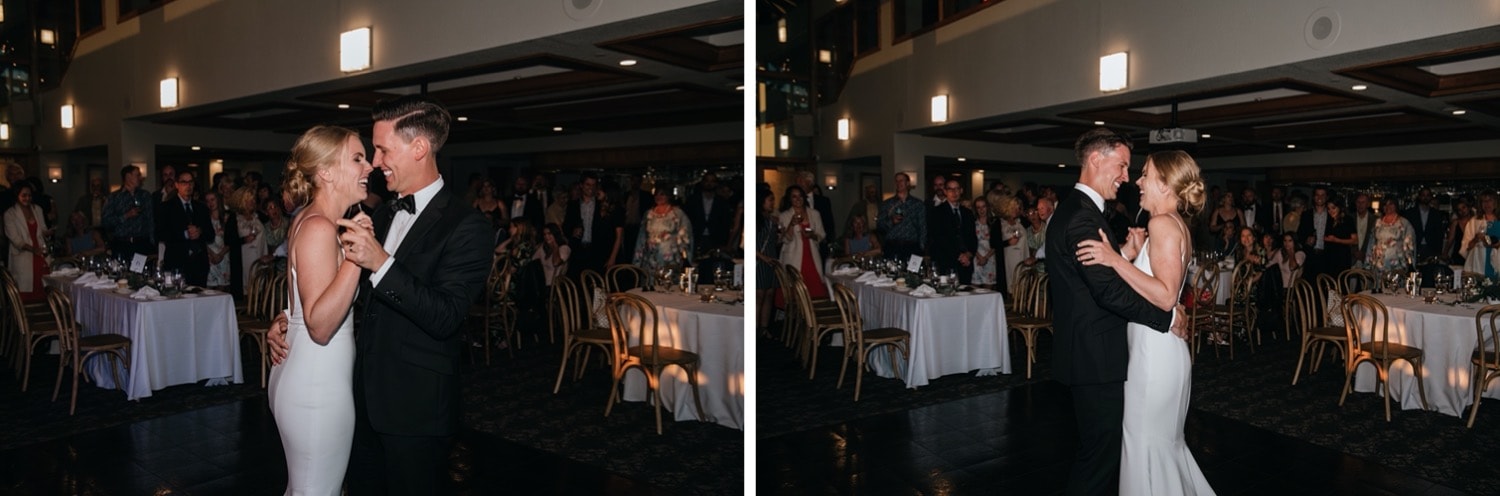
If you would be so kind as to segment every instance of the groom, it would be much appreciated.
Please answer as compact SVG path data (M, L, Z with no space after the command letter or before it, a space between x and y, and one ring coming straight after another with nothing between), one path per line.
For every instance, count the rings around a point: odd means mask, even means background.
M1126 323L1136 322L1165 333L1174 319L1174 313L1157 309L1131 288L1114 270L1102 265L1083 266L1074 254L1081 240L1098 239L1100 231L1111 232L1103 212L1105 200L1114 199L1119 185L1128 182L1131 141L1105 128L1097 128L1082 135L1075 143L1075 154L1083 169L1072 193L1061 199L1047 227L1045 247L1055 319L1054 378L1072 390L1080 443L1068 482L1067 495L1114 494L1118 489L1125 382L1128 365ZM1171 326L1171 331L1181 336L1186 332L1178 326ZM1112 245L1118 246L1117 240L1109 240Z
M432 99L421 95L409 95L379 102L373 109L374 167L399 198L375 210L371 223L339 219L346 258L365 269L359 292L360 325L356 329L356 355L353 390L356 409L355 432L347 482L350 494L439 494L447 492L442 484L452 437L458 427L460 386L458 364L462 341L461 327L471 301L480 292L489 269L492 233L483 217L459 199L456 186L446 185L438 170L435 156L446 140L451 120L449 112ZM285 356L285 327L279 325L268 337L278 361Z

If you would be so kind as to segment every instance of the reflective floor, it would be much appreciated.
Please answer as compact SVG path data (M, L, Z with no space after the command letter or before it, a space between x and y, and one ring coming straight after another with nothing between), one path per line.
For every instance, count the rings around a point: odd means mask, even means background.
M285 463L278 435L264 396L95 431L0 452L0 495L92 494L105 495L190 494L282 494L286 481ZM467 432L459 436L449 460L453 489L457 494L658 494L653 488L559 456L511 443L483 433Z
M1046 381L1003 391L761 440L757 452L757 487L762 494L985 494L1062 494L1076 441L1069 391L1056 382ZM1219 495L1435 495L1466 494L1384 466L1220 416L1193 410L1189 415L1186 428L1188 444L1210 483Z

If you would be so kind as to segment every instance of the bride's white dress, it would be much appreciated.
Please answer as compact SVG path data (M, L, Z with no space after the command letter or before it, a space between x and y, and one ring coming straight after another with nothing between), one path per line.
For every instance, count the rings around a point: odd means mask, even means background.
M1136 323L1127 325L1129 348L1128 376L1124 388L1125 401L1124 405L1120 489L1121 496L1142 495L1214 495L1184 441L1184 424L1189 405L1191 385L1191 363L1187 343L1171 333L1164 333ZM1148 239L1133 265L1151 275Z
M285 451L289 480L285 495L339 495L349 460L353 434L355 413L352 392L352 377L355 352L352 311L347 313L338 330L325 347L312 341L305 323L297 291L295 267L289 263L291 302L287 333L290 349L286 361L272 369L269 381L269 400Z

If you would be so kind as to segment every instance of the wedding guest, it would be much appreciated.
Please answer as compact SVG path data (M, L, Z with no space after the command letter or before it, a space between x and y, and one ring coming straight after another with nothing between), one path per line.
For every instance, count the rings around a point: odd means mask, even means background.
M793 185L787 188L785 197L790 199L790 205L779 214L779 222L782 239L781 262L798 268L811 299L823 299L829 296L822 265L822 258L817 247L825 235L819 214L815 209L807 204L806 194L801 186Z
M67 252L67 256L78 258L103 254L107 252L107 246L98 228L90 226L83 211L76 211L70 216L68 229L63 240L63 245Z
M497 197L498 193L492 180L488 178L483 178L479 180L478 190L472 203L475 209L483 214L489 220L493 229L500 227L503 221L508 220L509 216L504 202Z
M1483 274L1487 277L1495 277L1497 273L1495 258L1495 252L1496 244L1487 233L1490 228L1497 220L1497 200L1493 193L1486 192L1479 195L1479 209L1470 220L1465 230L1465 237L1462 244L1465 258L1464 271Z
M1474 215L1470 202L1467 198L1457 198L1454 205L1455 214L1453 220L1449 225L1449 229L1445 239L1443 252L1448 258L1451 265L1464 265L1464 254L1461 243L1464 239L1468 224Z
M1374 224L1370 237L1369 246L1365 258L1366 262L1365 266L1376 271L1402 270L1411 268L1416 254L1414 250L1415 231L1409 219L1399 215L1395 201L1386 201L1381 206L1382 215Z
M756 253L775 262L779 259L781 234L779 220L775 210L774 194L767 185L760 190L760 208L757 215L756 244ZM756 269L757 313L758 318L757 322L762 334L766 334L766 328L771 324L772 294L779 286L775 273L776 267L771 263L767 263L757 257Z
M204 192L203 201L208 210L214 237L207 247L209 266L206 287L218 290L224 290L229 286L231 277L231 261L229 255L230 248L225 241L225 224L224 220L227 215L222 205L219 193L215 191Z
M1021 206L1018 199L1011 197L1007 197L999 206L1000 223L998 223L999 237L998 242L1001 246L1003 257L1001 263L1004 270L1004 285L1000 290L1008 295L1014 286L1017 266L1030 256L1029 250L1031 234L1029 229L1024 226L1020 217Z
M212 228L207 206L195 200L195 178L193 172L186 170L178 174L176 182L178 196L174 199L160 204L156 237L163 246L159 264L162 269L179 270L188 284L200 287L206 285L209 266L207 247L212 238Z
M1281 233L1280 238L1280 243L1276 250L1272 251L1267 266L1277 266L1281 275L1283 290L1289 290L1300 276L1300 272L1306 259L1306 253L1301 251L1295 235L1291 233Z
M253 268L255 263L268 253L265 235L266 229L259 217L255 207L255 193L253 189L241 188L235 192L230 200L231 207L235 211L233 218L237 228L237 235L240 240L240 266L230 268L239 271L246 288L254 278Z
M287 239L290 220L283 210L283 202L276 198L269 198L260 202L261 208L259 212L263 218L263 234L268 253L262 257L262 261L269 261L273 257L275 248L284 244Z
M120 189L112 193L106 202L103 224L109 236L110 251L115 258L128 261L133 255L140 254L145 255L155 253L155 245L153 237L155 226L152 216L156 205L152 200L152 195L141 188L142 179L140 169L132 164L121 168L122 185Z
M4 212L3 220L9 246L8 268L23 301L29 303L46 299L41 277L49 273L46 240L51 231L47 226L42 209L34 203L34 189L32 185L24 181L12 187L16 196L16 204Z
M1352 251L1356 243L1355 229L1351 220L1345 215L1344 208L1341 202L1337 200L1331 200L1327 203L1328 221L1329 225L1324 236L1325 248L1324 267L1325 273L1336 276L1352 266Z
M996 267L999 263L996 259L996 253L991 238L993 232L998 224L992 216L992 211L986 198L982 196L973 199L972 206L975 215L974 228L976 241L973 262L973 273L970 280L971 285L988 289L993 288L997 281L997 274Z
M883 235L883 252L889 258L904 262L913 255L924 254L926 229L926 206L922 200L910 194L911 178L907 173L897 172L894 177L895 194L882 202L875 229ZM788 204L790 200L783 197L782 204Z
M536 250L535 258L541 265L543 273L543 281L548 288L552 287L553 280L559 275L565 275L567 271L567 262L571 254L571 250L567 243L566 237L562 233L561 227L556 224L548 224L543 228L542 243Z
M1234 251L1240 226L1244 225L1243 215L1241 211L1234 206L1234 199L1232 195L1224 194L1219 196L1218 206L1210 215L1210 231L1217 242L1213 247L1214 251L1225 252Z
M865 215L860 213L851 215L848 219L850 223L850 230L846 235L843 241L843 252L851 256L878 257L882 254L880 242L868 229Z
M634 263L651 274L661 267L672 265L681 265L693 252L695 227L689 217L683 210L671 205L665 188L657 190L653 198L654 205L647 213L642 222L634 251Z
M88 192L79 197L75 205L74 211L85 215L86 226L102 226L104 207L108 196L101 177L91 177L89 181Z

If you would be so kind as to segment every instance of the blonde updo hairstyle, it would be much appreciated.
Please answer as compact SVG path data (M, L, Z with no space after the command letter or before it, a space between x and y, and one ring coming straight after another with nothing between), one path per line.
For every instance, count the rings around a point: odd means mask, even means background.
M287 163L282 188L284 192L294 205L303 206L310 202L319 189L318 184L314 178L319 171L335 165L349 138L359 136L356 132L350 129L338 126L318 125L305 132L296 142L291 152L291 156Z
M1199 168L1194 159L1185 152L1178 150L1157 151L1148 156L1148 161L1153 164L1161 180L1177 195L1179 202L1178 211L1186 217L1192 217L1201 212L1206 201L1206 196Z

